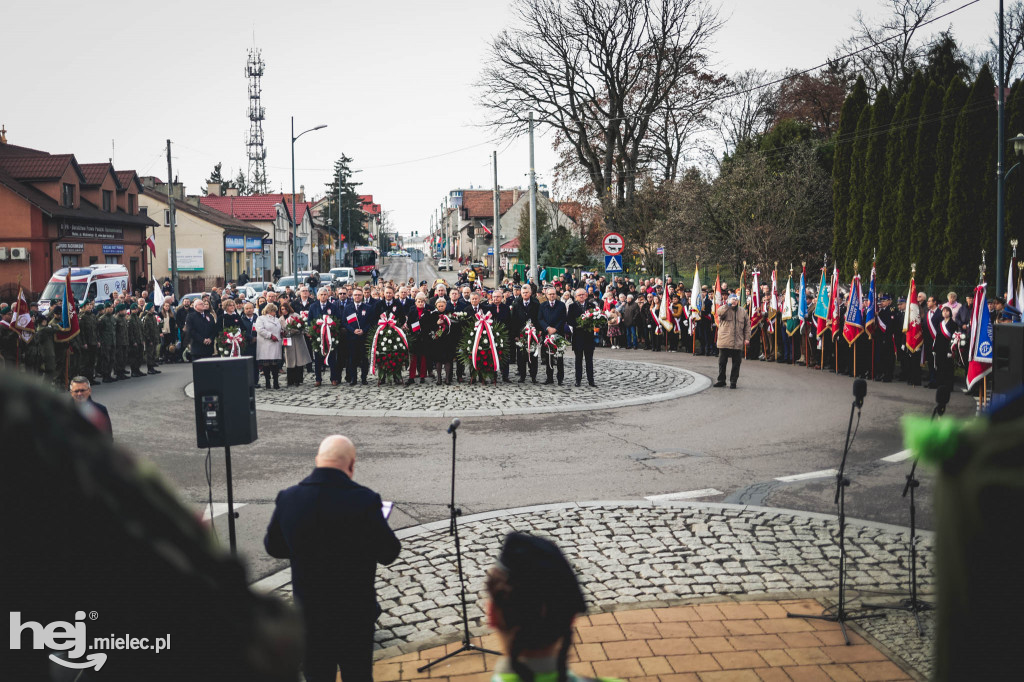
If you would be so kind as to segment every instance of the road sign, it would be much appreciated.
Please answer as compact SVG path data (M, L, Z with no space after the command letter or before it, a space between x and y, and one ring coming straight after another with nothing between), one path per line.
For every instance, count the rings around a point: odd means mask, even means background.
M664 247L658 247L657 250L657 255L663 255L665 254L665 250Z
M612 232L604 236L603 243L603 248L605 253L609 256L619 256L623 251L625 246L623 237L620 234Z
M489 247L487 251L487 255L492 256L494 255L494 251L493 247Z
M409 250L410 257L413 262L419 262L423 261L425 256L423 252L417 249Z
M605 255L605 269L606 273L623 272L621 256L615 255Z

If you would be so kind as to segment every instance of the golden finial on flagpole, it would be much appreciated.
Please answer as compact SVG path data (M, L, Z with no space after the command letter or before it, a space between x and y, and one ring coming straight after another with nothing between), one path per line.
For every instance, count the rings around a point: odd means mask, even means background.
M1018 239L1010 239L1010 244L1012 248L1012 257L1016 257L1016 251L1018 243Z
M914 263L911 263L911 275L913 278L916 273L916 262L912 262Z
M876 253L877 249L873 247L872 256L873 263L876 259Z
M858 270L859 266L859 261L857 260L855 260L853 264L853 265L855 272Z

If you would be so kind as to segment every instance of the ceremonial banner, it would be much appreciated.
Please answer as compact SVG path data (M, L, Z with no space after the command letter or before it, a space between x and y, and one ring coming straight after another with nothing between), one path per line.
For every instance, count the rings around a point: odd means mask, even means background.
M699 279L699 266L696 266L691 290L690 301L690 312L689 316L695 323L700 320L702 315L701 308L701 285Z
M65 288L63 295L63 301L61 313L61 318L58 324L58 330L53 339L58 342L64 343L68 342L77 336L79 332L79 321L77 301L76 301L71 288L71 269L69 266L66 270Z
M715 289L713 297L713 312L715 320L715 324L718 325L719 321L718 314L718 310L723 304L723 299L721 289L720 275L716 275Z
M864 331L870 338L872 335L876 326L885 331L884 325L878 317L877 310L876 271L875 265L873 262L870 278L868 294L868 303L864 318Z
M864 313L861 307L862 303L862 295L860 275L855 273L852 281L850 290L848 307L843 330L843 336L847 343L852 346L856 340L864 331L865 319Z
M967 371L967 382L968 388L972 388L977 382L991 372L993 357L993 331L986 298L986 291L987 285L983 282L976 287L971 320L971 334L969 356Z
M751 296L749 302L749 310L751 327L757 326L761 319L761 309L759 271L752 271Z
M797 308L799 317L799 321L797 326L797 330L802 330L804 324L808 313L807 295L806 286L806 267L805 263L802 267L798 297Z
M773 270L771 280L771 297L768 303L768 318L774 320L779 313L779 309L778 300L779 300L777 282L777 270Z
M912 269L912 275L910 281L910 285L906 303L906 312L904 316L903 331L905 335L905 342L907 350L911 352L915 352L919 350L923 343L923 336L920 324L920 312L919 307L916 301L917 297L916 286Z
M658 318L659 322L666 332L671 332L675 330L675 325L674 318L671 311L671 303L668 292L667 284L663 284L663 291L660 309Z
M782 319L785 323L785 330L788 336L792 336L800 330L802 318L798 315L799 301L794 301L796 294L793 290L792 285L792 276L787 281L782 314Z
M35 322L30 313L30 305L25 295L23 288L19 286L19 291L18 296L12 305L12 318L11 325L18 333L23 342L28 343L35 332Z
M1018 280L1019 270L1018 261L1014 251L1014 255L1011 259L1007 281L1006 300L1004 310L1016 318L1020 317L1024 303L1018 296Z
M819 338L827 328L830 300L830 289L826 281L826 270L823 266L821 279L818 290L814 316L816 319L816 334Z

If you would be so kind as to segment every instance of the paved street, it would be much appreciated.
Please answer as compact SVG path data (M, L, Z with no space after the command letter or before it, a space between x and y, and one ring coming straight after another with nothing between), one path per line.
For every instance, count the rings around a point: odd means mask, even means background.
M851 402L851 379L821 372L754 361L743 363L739 390L706 389L691 395L645 405L566 412L553 408L541 414L466 417L458 434L457 496L467 514L534 504L596 500L641 500L652 495L833 513L831 469L838 465ZM446 518L450 476L451 441L445 432L451 417L406 418L269 412L259 411L259 441L233 449L234 497L239 504L239 547L254 581L283 568L285 563L266 556L261 542L277 491L308 475L316 448L323 435L338 431L352 436L360 452L355 476L396 504L390 523L399 528ZM191 379L190 365L164 366L162 375L95 387L95 398L110 407L116 437L156 464L200 512L208 495L203 465L206 453L195 448L193 403L184 392ZM847 502L851 517L903 525L909 521L906 501L899 496L909 462L882 460L903 450L898 422L904 412L929 413L934 392L902 385L871 382L849 464L852 483ZM717 360L685 354L598 349L598 386L604 382L600 368L621 360L667 366L708 378L717 374ZM346 386L317 388L305 383L309 407L335 409L340 402L353 406L368 389L351 390ZM441 410L417 386L410 394L395 386L381 389L392 409ZM930 475L923 471L919 524L932 528ZM226 502L222 451L214 451L214 503ZM968 415L974 404L956 391L949 412ZM227 525L220 505L215 506L214 525L226 544ZM559 395L586 397L595 389L559 388ZM385 276L410 267L409 262L389 263ZM473 388L500 396L509 386Z

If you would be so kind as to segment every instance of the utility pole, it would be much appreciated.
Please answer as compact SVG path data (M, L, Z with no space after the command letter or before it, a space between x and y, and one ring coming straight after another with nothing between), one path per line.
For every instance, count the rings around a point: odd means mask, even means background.
M298 277L297 252L297 244L298 240L295 210L296 209L295 172L294 147L295 138L294 127L294 115L291 118L291 154L292 176L292 209L291 213L292 235L292 272L294 279L295 290L297 291L299 286Z
M341 213L342 197L342 174L339 173L338 194L338 218L337 222L338 242L338 250L340 253L342 242L341 219L342 211ZM336 254L336 266L342 266L340 255Z
M173 289L176 301L180 297L179 280L177 265L177 258L175 220L174 198L172 191L172 174L171 141L167 138L167 154L168 176L167 184L168 206L170 234L170 265Z
M998 44L997 115L997 224L996 247L996 295L1000 296L1005 293L1003 280L1004 256L1004 236L1005 214L1004 208L1005 196L1005 100L1004 77L1005 62L1004 39L1004 2L1000 0L998 28L999 33Z
M538 269L537 226L537 189L535 169L534 140L534 114L531 110L529 114L529 158L530 208L530 270L528 279L530 283L539 286Z
M493 230L492 234L493 242L493 258L492 262L495 290L499 287L501 282L499 273L500 267L500 189L498 185L497 164L496 149L493 153L493 168L494 182L493 205Z

